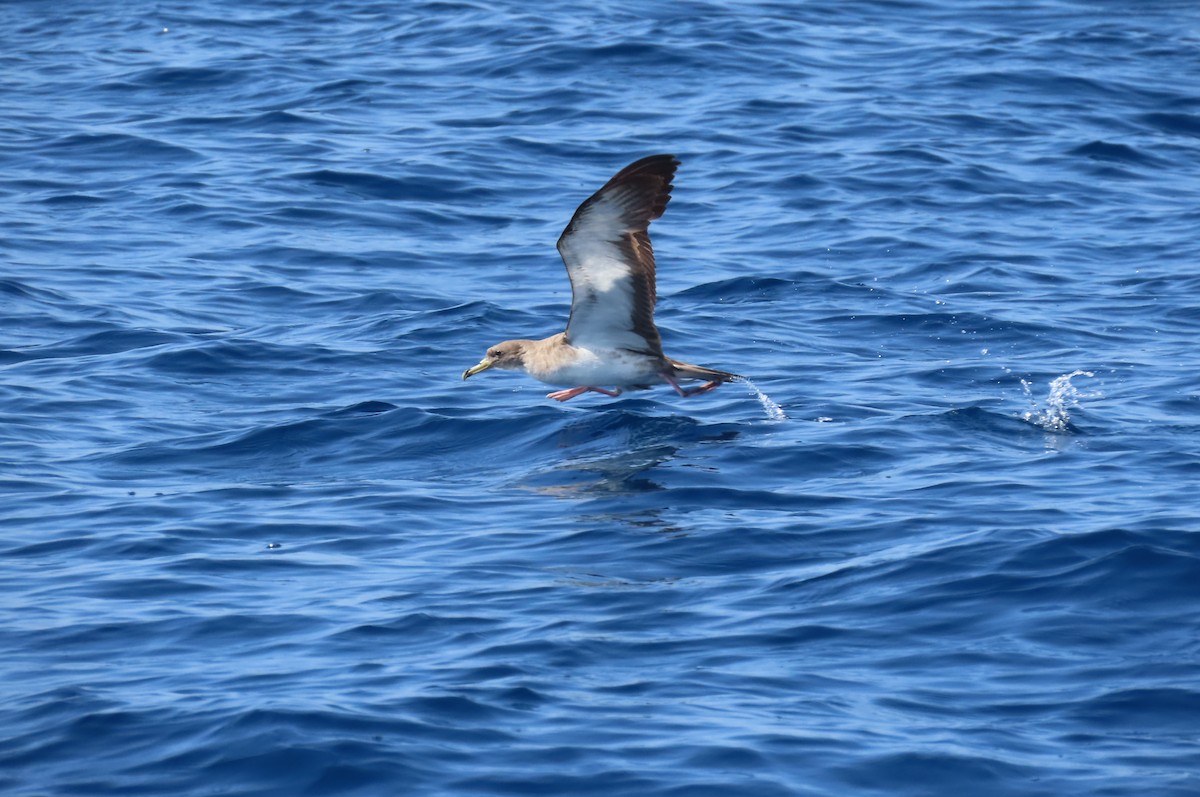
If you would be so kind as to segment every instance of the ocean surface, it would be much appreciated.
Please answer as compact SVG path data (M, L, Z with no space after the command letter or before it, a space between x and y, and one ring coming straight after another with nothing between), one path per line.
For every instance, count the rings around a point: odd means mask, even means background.
M9 795L332 795L689 797L1199 795L1200 778L1200 5L1188 2L632 2L61 2L0 3L0 794ZM571 292L553 243L577 205L624 164L663 151L682 159L671 207L651 229L659 260L659 325L671 356L748 375L752 381L684 400L665 387L612 399L591 393L560 406L542 385L515 373L459 378L494 342L561 331Z

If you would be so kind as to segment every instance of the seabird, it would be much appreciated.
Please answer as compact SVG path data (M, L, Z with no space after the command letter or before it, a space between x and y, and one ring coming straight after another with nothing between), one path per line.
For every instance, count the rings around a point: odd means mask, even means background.
M655 384L670 384L681 397L699 395L742 376L686 363L665 356L653 316L656 298L654 254L648 234L649 223L662 215L668 203L678 160L672 155L661 154L643 158L626 167L580 205L556 243L572 286L572 302L566 330L542 340L510 339L489 348L480 363L463 372L463 380L492 368L521 371L546 384L570 388L550 393L546 397L564 402L590 390L616 398L626 389L646 389ZM678 382L685 380L703 380L705 384L685 389Z

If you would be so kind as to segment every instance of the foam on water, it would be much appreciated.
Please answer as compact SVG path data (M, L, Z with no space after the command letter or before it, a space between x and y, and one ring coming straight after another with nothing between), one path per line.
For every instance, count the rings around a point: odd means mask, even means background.
M1032 382L1022 379L1021 383L1025 393L1033 403L1033 408L1021 416L1025 421L1041 427L1048 431L1059 433L1071 430L1069 410L1079 405L1079 400L1084 397L1072 383L1072 379L1079 376L1094 377L1094 373L1089 371L1077 370L1055 378L1049 384L1049 392L1043 406L1039 406L1033 398L1031 388Z
M745 377L740 377L732 381L741 382L747 385L751 394L755 396L765 411L769 420L774 421L780 421L787 420L787 416L782 407L768 396L749 379Z

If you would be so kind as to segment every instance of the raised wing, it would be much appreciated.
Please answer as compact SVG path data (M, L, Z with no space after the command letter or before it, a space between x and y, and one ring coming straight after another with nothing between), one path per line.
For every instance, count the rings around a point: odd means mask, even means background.
M579 207L556 244L566 266L572 287L572 306L565 337L570 344L588 347L621 348L661 355L661 339L652 318L656 299L654 254L648 234L648 224L663 215L673 187L671 181L680 162L672 155L653 155L625 167Z

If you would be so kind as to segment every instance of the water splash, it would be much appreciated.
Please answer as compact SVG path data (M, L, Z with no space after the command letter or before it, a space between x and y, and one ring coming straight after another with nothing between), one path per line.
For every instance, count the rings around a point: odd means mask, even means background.
M1059 433L1071 431L1069 410L1079 405L1079 400L1092 394L1082 395L1070 381L1077 376L1094 377L1094 372L1076 370L1070 373L1062 375L1052 380L1049 384L1050 389L1044 405L1039 407L1031 392L1032 382L1022 379L1021 383L1026 395L1031 401L1032 409L1021 416L1025 421L1041 427L1047 431Z
M752 394L756 397L766 413L769 420L776 421L780 421L787 420L787 416L782 407L775 402L753 383L749 378L743 377L739 377L733 381L745 383Z

